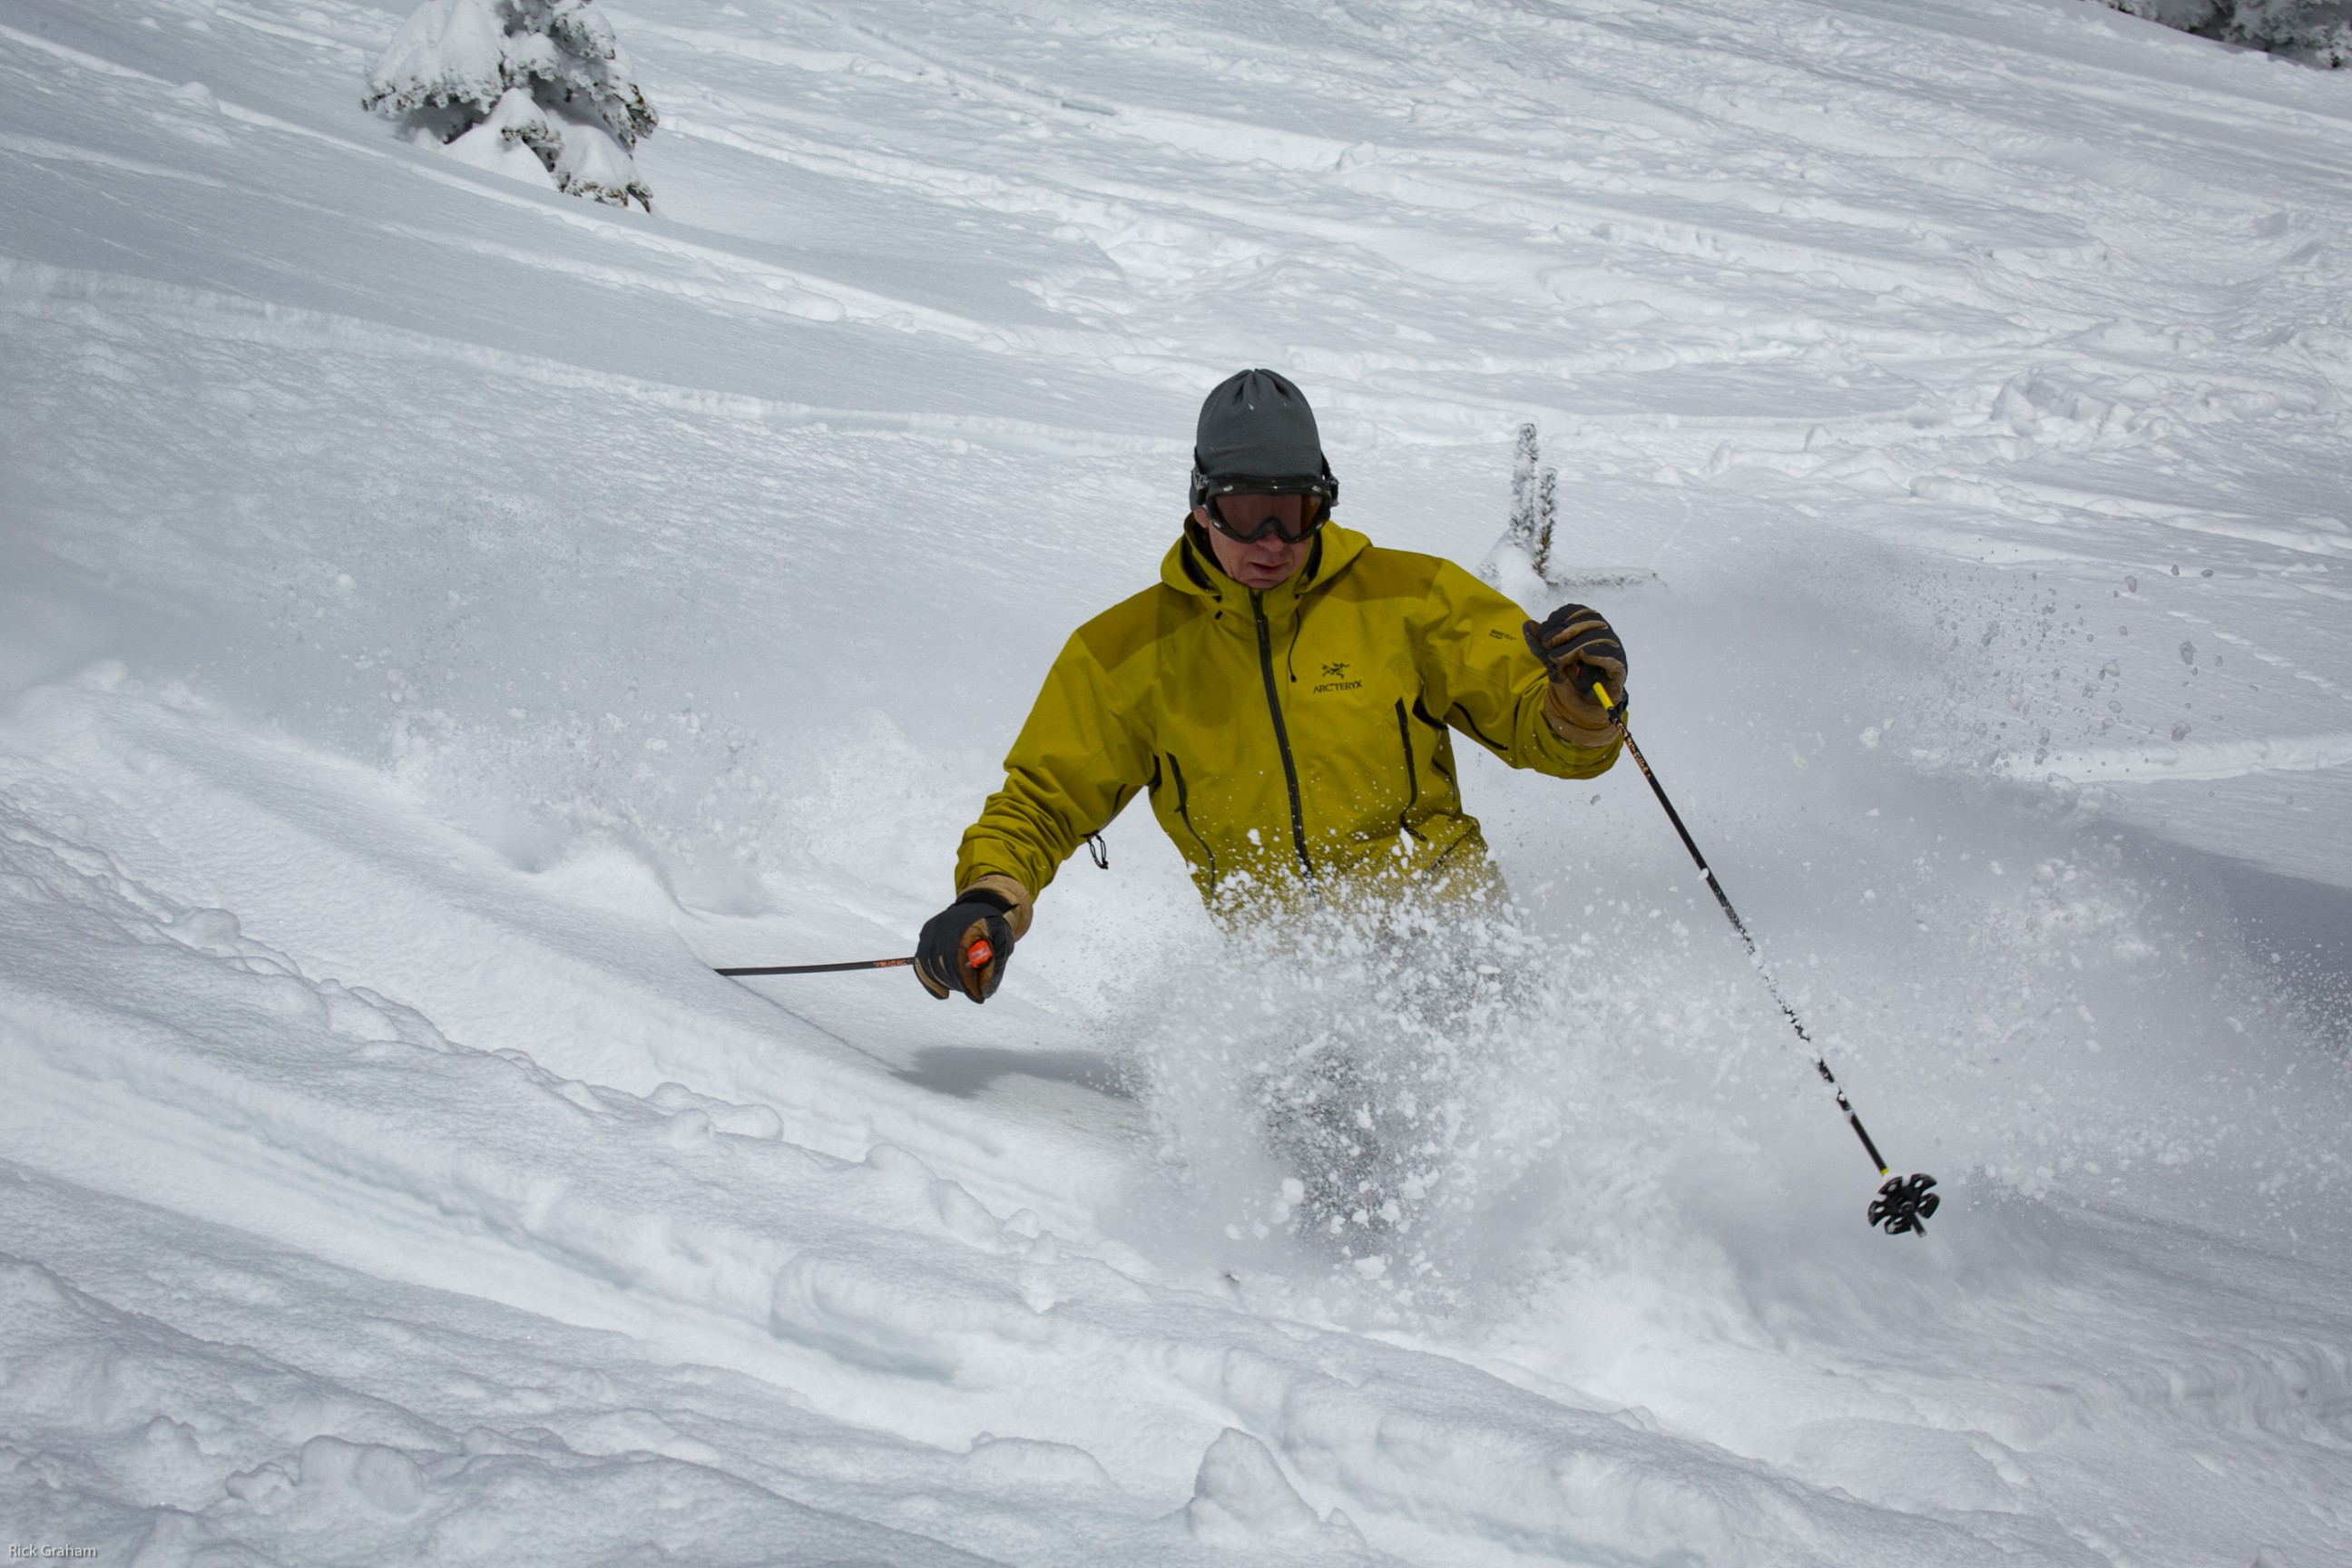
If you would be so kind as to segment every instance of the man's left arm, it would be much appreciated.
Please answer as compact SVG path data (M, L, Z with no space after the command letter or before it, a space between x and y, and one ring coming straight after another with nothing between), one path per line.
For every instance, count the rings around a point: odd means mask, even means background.
M1559 692L1528 646L1525 633L1528 618L1518 605L1451 562L1440 562L1431 584L1418 649L1428 701L1438 717L1485 744L1511 765L1564 778L1594 777L1614 764L1622 736L1594 710L1592 722Z

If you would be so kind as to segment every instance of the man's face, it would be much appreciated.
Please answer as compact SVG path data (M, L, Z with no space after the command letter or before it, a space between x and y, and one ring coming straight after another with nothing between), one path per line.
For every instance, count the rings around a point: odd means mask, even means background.
M1244 542L1227 536L1212 521L1205 505L1196 510L1196 518L1206 533L1220 566L1234 582L1253 590L1270 589L1289 579L1302 565L1313 543L1313 535L1287 543L1274 531L1253 542ZM1277 520L1281 528L1295 531L1302 526L1317 498L1306 496L1227 495L1216 501L1221 514L1239 531L1247 532L1270 518Z

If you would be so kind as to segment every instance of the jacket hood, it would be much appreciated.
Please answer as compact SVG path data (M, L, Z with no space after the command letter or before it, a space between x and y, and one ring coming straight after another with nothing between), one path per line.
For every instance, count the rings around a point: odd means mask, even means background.
M1244 595L1250 591L1224 574L1206 546L1195 541L1197 531L1189 521L1163 559L1160 574L1163 584L1195 598L1215 600L1229 593ZM1263 592L1267 601L1276 602L1310 592L1335 579L1370 546L1368 536L1329 521L1318 531L1317 545L1298 572L1281 584Z

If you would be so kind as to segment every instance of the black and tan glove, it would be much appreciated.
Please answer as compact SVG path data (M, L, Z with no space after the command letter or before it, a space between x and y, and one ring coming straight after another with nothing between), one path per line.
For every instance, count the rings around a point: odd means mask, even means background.
M1552 678L1545 704L1546 718L1556 734L1576 745L1607 746L1616 740L1617 727L1612 713L1592 695L1591 683L1597 678L1604 686L1617 716L1624 711L1625 652L1613 629L1598 611L1573 603L1558 607L1540 624L1528 620L1523 630L1530 648Z
M919 940L914 968L917 978L934 997L943 1000L959 990L977 1004L985 1002L999 987L1017 939L1028 931L1034 905L1026 889L1010 878L992 874L979 879L958 896L957 901L925 923Z

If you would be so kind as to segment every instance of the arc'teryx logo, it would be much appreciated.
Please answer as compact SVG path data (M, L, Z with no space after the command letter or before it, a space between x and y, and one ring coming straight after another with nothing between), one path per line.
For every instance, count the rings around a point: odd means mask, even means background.
M1363 684L1361 679L1349 680L1332 679L1327 679L1311 689L1318 694L1339 690L1359 689ZM1324 662L1321 668L1323 676L1332 678L1342 677L1349 667L1349 661Z

